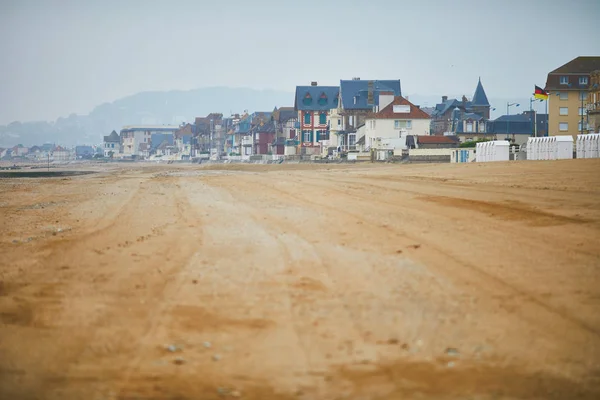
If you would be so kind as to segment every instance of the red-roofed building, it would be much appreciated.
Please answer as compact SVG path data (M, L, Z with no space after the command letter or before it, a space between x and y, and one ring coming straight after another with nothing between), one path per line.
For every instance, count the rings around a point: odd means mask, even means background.
M417 136L425 136L430 134L430 127L431 117L418 106L413 104L408 100L401 96L394 96L393 93L381 92L379 95L379 111L368 114L365 118L365 144L366 148L378 148L378 143L383 141L387 143L386 147L391 147L397 149L406 147L406 137L410 135Z

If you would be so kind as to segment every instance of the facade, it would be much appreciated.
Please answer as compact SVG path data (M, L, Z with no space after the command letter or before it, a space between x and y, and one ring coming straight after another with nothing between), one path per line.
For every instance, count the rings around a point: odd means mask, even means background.
M274 121L270 121L266 123L261 122L257 124L253 130L254 139L253 146L253 154L259 155L263 155L267 154L271 152L271 146L275 139L276 135L276 127Z
M339 106L339 87L333 86L318 86L316 82L312 82L311 86L296 86L295 105L294 107L297 113L299 131L297 135L297 139L299 143L300 154L320 154L323 147L328 147L330 137L329 126L329 118L330 110Z
M587 109L587 104L591 86L590 81L592 72L600 69L600 57L578 57L547 74L545 90L549 92L548 107L549 119L548 123L550 135L570 135L575 138L579 133L588 133L587 124L588 120Z
M140 143L150 143L152 134L162 133L163 134L172 134L181 128L179 126L167 125L139 125L135 126L124 126L120 133L121 145L120 157L137 157L141 156L140 151Z
M173 135L174 144L177 149L181 159L188 159L193 156L192 152L192 148L193 126L190 124L185 124L178 129Z
M407 135L420 136L429 136L431 118L428 114L402 96L395 96L391 95L386 92L382 92L379 96L379 103L380 111L368 114L365 118L365 147L368 149L376 147L375 143L380 142L380 139L402 139L397 143L405 143Z
M463 95L461 100L454 99L450 99L446 96L442 96L442 102L437 104L431 113L432 120L431 129L432 135L443 135L449 132L455 132L457 128L464 124L463 116L466 115L472 120L470 122L483 120L482 126L485 127L485 123L490 117L490 105L487 96L480 79L479 80L471 102Z
M70 161L73 159L73 155L71 151L64 147L58 146L57 146L51 151L50 158L52 160L58 162L65 162Z
M590 75L590 86L588 94L587 104L588 124L588 132L600 133L600 69L593 71Z
M104 136L103 145L103 155L107 158L111 158L121 152L120 148L121 146L121 139L119 135L113 130L110 135Z

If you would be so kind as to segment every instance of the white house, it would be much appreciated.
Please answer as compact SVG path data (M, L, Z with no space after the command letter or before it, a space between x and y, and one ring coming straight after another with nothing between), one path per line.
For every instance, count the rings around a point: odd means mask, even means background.
M430 128L431 116L413 104L402 96L394 96L387 93L381 93L379 99L379 110L367 115L365 122L365 148L377 148L378 143L394 144L395 148L400 149L406 146L406 138L408 135L417 136L430 135Z
M143 146L140 148L140 144L145 143L151 143L151 135L159 133L164 134L173 134L181 128L179 126L159 125L138 125L134 126L124 126L120 133L122 144L121 153L120 155L124 157L137 156L141 156L144 151L139 149L145 149L148 146Z
M103 155L107 158L111 158L115 156L120 152L120 148L121 140L119 135L113 130L110 135L104 136L103 143Z

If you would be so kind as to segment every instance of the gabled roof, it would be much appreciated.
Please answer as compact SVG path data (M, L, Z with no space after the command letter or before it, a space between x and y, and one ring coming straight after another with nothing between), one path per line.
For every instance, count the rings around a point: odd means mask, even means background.
M574 59L554 70L549 73L552 74L588 74L595 70L600 69L600 57L594 56L581 56Z
M276 131L275 125L274 122L270 121L265 123L260 123L256 125L256 132L263 133L275 133Z
M277 119L279 123L284 123L291 119L296 118L298 116L294 108L295 107L282 107L278 109Z
M109 136L104 136L104 142L120 142L120 138L119 133L118 135L114 129Z
M296 86L295 103L294 110L319 111L327 111L338 107L340 87L335 86Z
M453 98L454 99L448 99L442 103L436 104L436 108L432 114L432 116L438 116L446 114L448 110L456 108L456 107L460 108L464 107L462 102L458 100ZM469 103L465 104L468 108L469 104Z
M388 105L378 112L367 115L366 119L430 119L430 115L425 112L418 107L413 104L402 96L396 96L393 102ZM402 113L393 111L396 107L393 106L409 106L411 110L407 113Z
M172 145L173 143L173 139L174 139L173 135L165 134L152 134L150 140L152 149L155 149L159 147L164 143L166 143L166 145Z
M401 85L400 80L340 80L340 93L343 108L349 110L353 109L357 110L372 109L373 105L378 105L379 97L379 92L393 92L395 96L401 96ZM369 104L368 98L370 86L372 84L373 98L373 104Z
M490 106L488 99L481 83L480 77L473 97L471 103L472 106Z
M461 120L474 120L479 121L484 119L483 116L480 115L475 113L466 113L461 116Z

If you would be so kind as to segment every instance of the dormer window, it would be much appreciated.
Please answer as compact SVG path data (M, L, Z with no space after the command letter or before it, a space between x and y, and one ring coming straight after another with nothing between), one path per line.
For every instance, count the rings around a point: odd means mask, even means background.
M569 84L569 80L568 76L560 76L560 84L563 85L567 85Z
M312 98L310 94L308 93L306 93L305 97L304 95L303 104L306 106L308 106L312 104Z
M318 101L318 102L320 106L324 106L326 105L328 100L326 95L324 94L326 93L322 93Z

